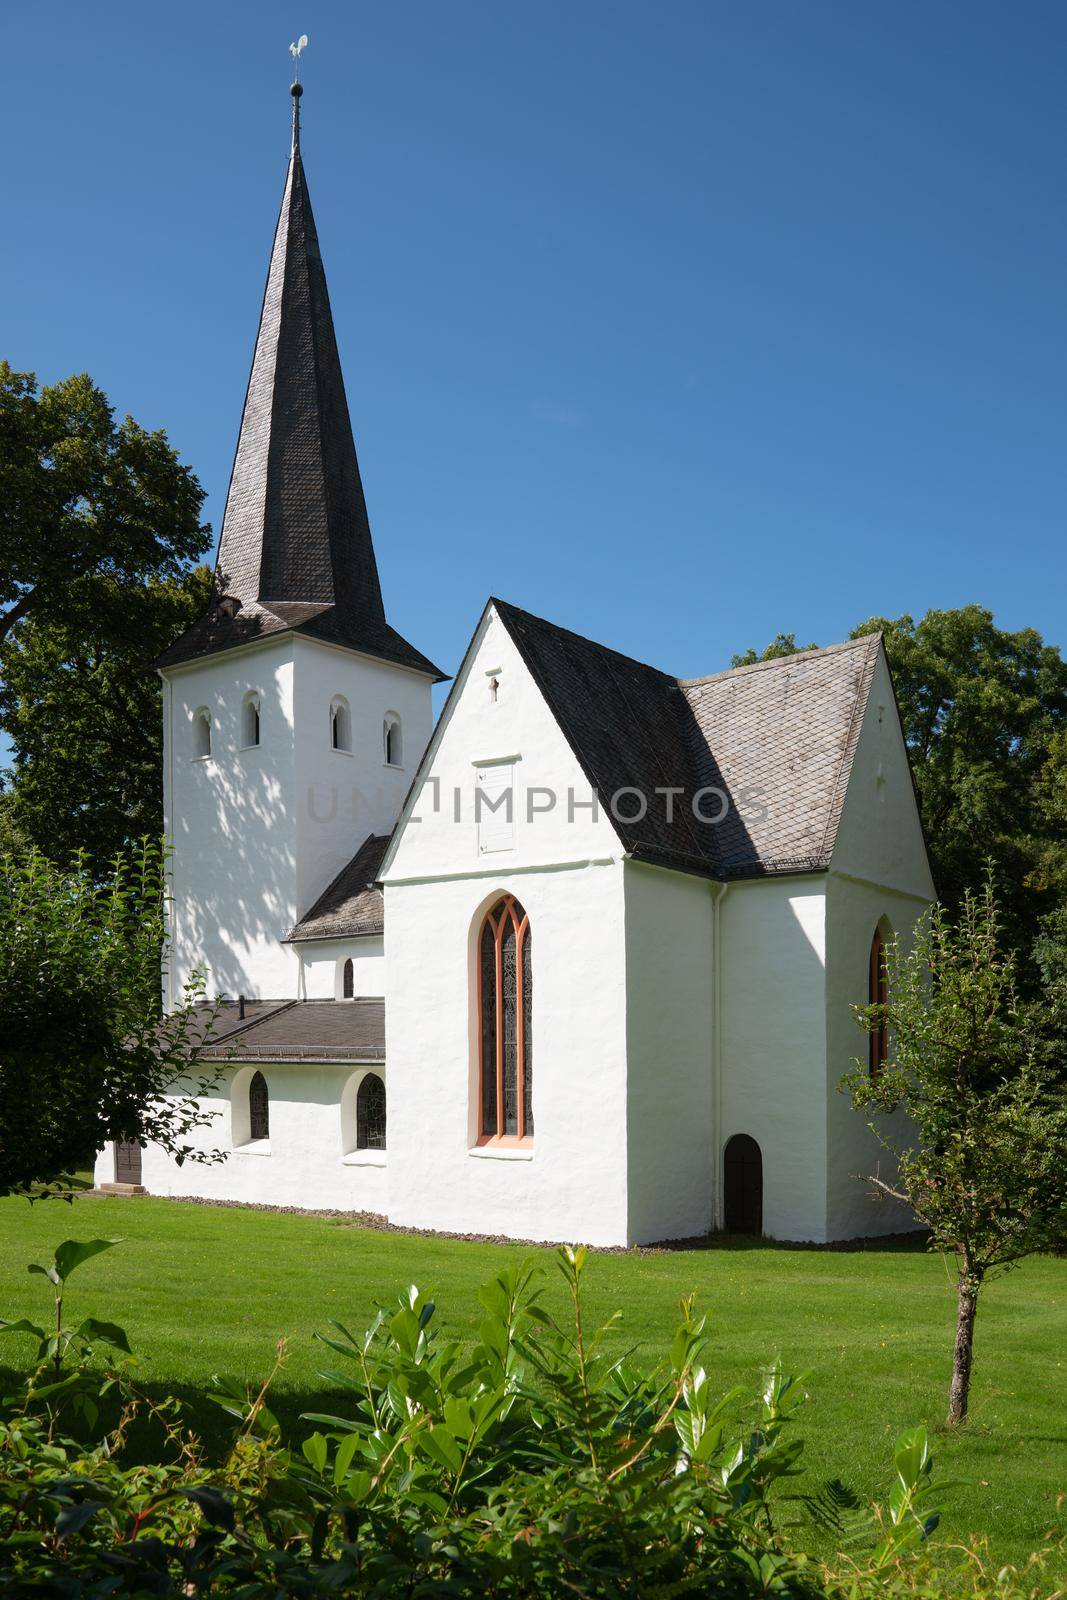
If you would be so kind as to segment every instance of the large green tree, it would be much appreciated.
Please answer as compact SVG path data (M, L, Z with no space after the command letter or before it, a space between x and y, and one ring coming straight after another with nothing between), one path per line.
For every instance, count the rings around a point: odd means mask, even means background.
M28 615L62 615L71 583L97 573L126 583L178 577L207 550L210 529L199 520L204 494L190 467L182 465L163 431L148 432L129 416L117 423L106 396L85 373L39 389L34 373L16 371L0 361L0 640Z
M66 1185L82 1158L111 1140L153 1142L180 1161L212 1159L190 1137L211 1120L197 1100L215 1081L189 1064L213 1025L215 1013L195 979L163 1016L159 956L165 949L165 860L160 846L147 844L117 861L103 878L80 861L64 871L37 852L0 857L0 1193L42 1194Z
M210 589L210 572L201 566L179 579L153 579L136 583L96 574L71 583L64 605L24 620L0 650L0 721L15 752L10 787L2 799L7 828L63 863L81 849L98 868L139 839L162 835L162 722L159 679L147 664L206 608Z
M0 362L0 729L10 740L14 760L0 804L0 840L29 842L63 863L84 848L97 869L133 840L162 832L159 685L148 664L204 608L209 577L196 563L208 549L211 529L200 520L204 491L161 431L148 432L130 417L117 421L104 393L84 373L40 389L34 376Z
M930 610L924 617L872 618L853 629L852 638L881 629L893 675L939 896L950 908L960 906L965 890L979 891L988 858L996 860L1004 887L1003 910L1009 941L1029 955L1040 933L1054 940L1057 912L1067 896L1067 743L1067 661L1033 629L1009 631L998 628L989 609L971 605L953 610ZM795 652L795 636L780 634L761 656L751 651L735 660L736 665Z

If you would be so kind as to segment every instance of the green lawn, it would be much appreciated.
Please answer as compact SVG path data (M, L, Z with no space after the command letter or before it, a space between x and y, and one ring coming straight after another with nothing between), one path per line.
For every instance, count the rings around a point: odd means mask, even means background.
M82 1198L73 1205L0 1201L0 1315L41 1314L48 1285L24 1269L66 1237L123 1236L125 1244L82 1267L69 1292L73 1316L91 1313L122 1322L144 1364L144 1381L185 1394L204 1423L217 1414L198 1394L216 1371L251 1383L268 1373L280 1334L289 1338L289 1358L275 1390L275 1408L288 1424L304 1409L329 1410L327 1385L316 1375L330 1354L310 1336L333 1316L357 1328L409 1281L434 1294L443 1323L460 1336L471 1334L479 1317L474 1291L499 1265L527 1253L518 1247L463 1243L365 1231L333 1220L140 1199ZM866 1497L886 1494L892 1440L904 1427L922 1422L937 1430L944 1413L955 1301L944 1262L919 1250L897 1248L845 1253L737 1245L694 1252L592 1256L587 1276L594 1314L622 1310L617 1340L651 1359L665 1347L681 1294L692 1290L711 1315L710 1371L724 1390L738 1383L755 1388L762 1364L779 1352L790 1370L808 1372L811 1401L800 1420L810 1487L838 1475ZM1022 1560L1056 1525L1058 1496L1067 1492L1067 1262L1041 1258L985 1290L979 1320L972 1423L958 1438L935 1433L938 1472L964 1482L946 1498L943 1538L988 1534L997 1560ZM28 1356L29 1344L13 1336L0 1351L9 1366Z

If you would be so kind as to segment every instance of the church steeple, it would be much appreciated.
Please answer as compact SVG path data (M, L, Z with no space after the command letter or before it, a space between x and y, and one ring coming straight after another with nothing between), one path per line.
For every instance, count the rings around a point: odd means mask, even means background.
M164 666L281 631L296 630L441 677L437 669L387 624L335 336L326 281L300 148L301 85L294 81L291 155L273 246L219 546L213 610L156 663Z

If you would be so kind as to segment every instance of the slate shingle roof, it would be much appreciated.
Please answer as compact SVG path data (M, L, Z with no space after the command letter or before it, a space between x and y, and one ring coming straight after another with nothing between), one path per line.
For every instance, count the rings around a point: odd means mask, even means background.
M375 884L389 837L370 835L353 858L340 872L306 914L290 931L283 943L364 935L381 935L384 931L384 908L382 890Z
M836 645L679 684L699 732L694 755L694 774L698 783L719 784L730 797L730 811L714 831L719 875L725 877L822 869L829 866L862 720L881 643L880 633Z
M366 998L349 1001L271 1001L246 1003L246 1021L240 1022L234 1017L228 1020L197 1053L202 1060L224 1060L235 1063L252 1060L298 1062L302 1060L377 1061L385 1060L384 999ZM237 1007L228 1005L225 1010L235 1014Z
M605 809L620 790L635 789L648 798L645 816L613 822L625 849L637 859L721 879L822 870L829 865L863 713L881 643L880 634L696 680L679 680L494 598L493 604ZM714 825L693 819L692 796L708 786L723 791L702 801L707 816L723 818ZM666 801L656 789L679 788L670 821ZM620 813L638 812L637 799L620 796Z
M165 667L290 629L403 664L441 680L445 675L387 624L335 337L325 275L296 132L270 262L259 327L225 511L215 577L216 604L154 663ZM217 602L224 594L241 602L235 617L220 615Z

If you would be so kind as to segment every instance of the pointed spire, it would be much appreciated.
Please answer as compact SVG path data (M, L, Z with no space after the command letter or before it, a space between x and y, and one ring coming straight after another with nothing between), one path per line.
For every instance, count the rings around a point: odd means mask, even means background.
M215 577L216 597L212 612L193 632L204 636L199 645L188 635L160 663L241 643L263 634L293 628L440 676L436 668L387 624L337 348L323 264L300 151L300 83L293 82L292 150L271 256L256 343L225 511Z
M300 98L303 93L302 84L297 80L292 83L290 91L293 99L293 116L291 154L299 156L300 148Z

